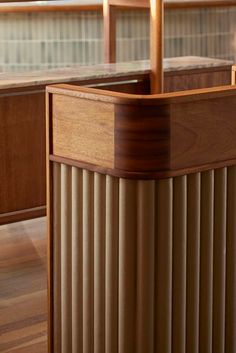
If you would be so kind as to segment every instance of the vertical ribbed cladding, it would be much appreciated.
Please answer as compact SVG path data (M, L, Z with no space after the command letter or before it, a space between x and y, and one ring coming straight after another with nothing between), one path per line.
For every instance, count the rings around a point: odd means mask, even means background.
M236 353L236 217L236 167L227 168L157 181L139 181L120 179L55 163L53 167L53 264L54 353L185 353Z
M225 300L226 278L226 214L227 192L227 168L223 168L215 171L214 200L214 244L213 289L213 353L225 353Z
M202 173L201 182L201 224L200 265L200 333L199 351L202 353L212 353L212 344L213 312L213 236L214 214L214 171L209 171Z
M136 352L136 282L136 268L137 226L137 214L136 207L137 205L136 200L137 196L136 187L136 182L130 180L120 179L119 202L119 295L118 293L119 302L118 306L119 312L119 323L118 328L119 342L118 353L125 353Z
M137 186L137 256L137 307L136 311L137 317L137 334L136 338L137 346L135 352L138 353L149 353L154 351L154 290L155 286L154 277L155 245L155 181L138 181Z
M155 339L155 353L172 353L172 246L173 241L172 237L173 229L173 179L167 179L165 180L160 180L156 182L156 211L155 209L156 233L155 256L156 257L155 266L155 331L154 335Z
M105 272L105 323L105 352L118 353L118 260L119 238L119 179L106 175L106 229Z
M83 353L93 353L94 347L94 173L84 170L83 171Z
M106 210L106 180L104 176L95 172L94 177L94 348L93 353L105 353L105 228L106 224L105 220Z
M228 170L227 185L228 183L227 194L227 255L226 268L227 266L226 283L226 344L225 353L236 353L236 312L236 167L229 167Z
M53 250L53 314L54 318L53 322L54 332L53 331L54 339L54 351L60 353L61 353L61 167L59 163L54 163L53 168L53 245L54 243Z
M82 172L79 168L72 167L72 353L77 353L83 351L83 325L82 327L83 319L83 271L82 273L83 265L83 241L82 237L83 233L82 229L83 221L83 197L82 199L83 191L83 177Z
M67 353L72 351L72 309L71 300L72 292L71 287L72 283L71 278L71 254L71 209L71 167L62 164L61 169L61 325L62 329L61 333L62 349L62 353Z
M187 177L187 296L186 300L187 306L186 321L186 352L199 353L199 308L200 274L200 218L201 204L201 173L192 174Z
M176 177L173 181L174 194L173 199L173 294L173 307L172 314L173 312L172 325L172 353L186 353L186 275L187 271L186 267L187 247L187 176L182 176L180 177Z

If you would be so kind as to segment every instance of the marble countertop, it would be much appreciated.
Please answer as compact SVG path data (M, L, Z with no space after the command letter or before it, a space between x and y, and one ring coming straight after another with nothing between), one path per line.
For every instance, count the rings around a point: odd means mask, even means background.
M39 71L20 73L4 73L0 74L0 89L6 89L53 84L61 82L65 82L69 83L94 79L99 79L113 77L121 77L129 75L132 76L136 74L148 74L150 71L149 61L135 61L131 62L111 64L103 64L91 66L81 66L77 65L71 67L55 69L44 71ZM180 57L176 58L168 58L164 59L164 71L168 72L206 68L220 67L225 66L230 66L234 64L230 61L198 57Z

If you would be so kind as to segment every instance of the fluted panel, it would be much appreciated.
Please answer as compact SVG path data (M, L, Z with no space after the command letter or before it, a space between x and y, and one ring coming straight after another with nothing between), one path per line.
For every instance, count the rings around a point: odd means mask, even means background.
M83 271L82 273L83 265L83 241L82 237L83 215L83 178L82 171L77 168L73 167L72 170L72 353L77 353L82 351L83 347L83 327L82 323L83 317L83 310L82 312L83 304L83 284Z
M172 259L173 237L173 179L163 180L157 181L156 190L156 212L155 216L157 237L156 242L156 258L155 297L155 313L156 317L155 330L155 352L170 353L172 352L172 265L173 257Z
M236 166L228 168L228 175L227 180L228 184L227 193L227 248L227 256L226 265L227 269L226 280L226 341L225 353L236 353L236 339L235 335L236 329L236 215Z
M105 220L106 204L105 206L106 198L106 182L105 178L101 174L95 173L94 180L94 349L94 353L105 353L105 224L106 226Z
M136 352L138 353L153 352L154 346L154 298L155 280L154 276L155 274L154 270L155 248L155 182L143 181L139 181L137 187L138 187L137 194L137 273L137 308L136 312L137 318L137 336L136 340L137 344Z
M71 286L72 282L71 279L71 266L72 268L71 259L71 248L72 250L71 243L71 168L63 164L61 167L61 314L62 330L61 334L62 346L62 353L66 353L72 350L72 338L71 334L72 330L72 310L71 301L72 297Z
M119 266L118 285L119 289L118 296L119 319L118 324L118 337L119 341L118 346L119 348L118 353L127 353L136 351L135 345L136 339L135 333L136 307L136 266L137 226L136 197L137 199L136 190L136 183L130 180L120 179L119 210Z
M53 251L53 291L54 323L53 325L54 329L54 348L55 352L61 353L61 168L60 164L55 163L53 166L53 211L53 232L54 236L53 243L54 244Z
M200 265L200 333L199 331L200 339L200 344L199 349L201 353L212 353L212 332L213 320L212 322L213 314L213 235L214 213L214 171L208 171L203 173L202 172L201 185L201 237L200 250L201 254Z
M227 168L223 168L215 171L214 202L215 206L214 217L214 256L213 279L213 291L214 295L213 308L213 353L225 353L225 308L226 276L226 213L227 191Z
M54 162L53 169L53 287L53 333L54 353L160 353L205 353L236 353L236 167L232 167L161 180L150 181L121 179L60 164Z
M83 170L83 353L93 353L94 345L94 184L94 174L88 171Z
M173 215L173 287L173 346L172 353L186 353L186 281L187 271L186 267L187 259L187 176L182 176L175 178L174 183Z
M186 306L187 304L186 323L186 352L199 353L199 302L200 280L200 227L201 195L201 173L188 175L187 182L187 299Z
M110 176L106 176L106 220L105 266L105 352L111 352L118 353L118 280L117 282L118 274L118 258L119 236L119 180Z

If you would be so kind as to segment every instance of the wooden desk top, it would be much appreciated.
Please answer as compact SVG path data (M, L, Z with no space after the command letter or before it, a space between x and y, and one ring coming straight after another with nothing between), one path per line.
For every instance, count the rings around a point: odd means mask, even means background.
M132 76L146 74L150 74L149 61L134 61L132 62L109 64L103 64L91 66L76 66L65 68L56 69L44 71L39 71L20 73L6 73L0 74L0 90L27 87L41 86L63 82L68 83L106 78L112 78ZM164 71L169 72L184 71L189 70L214 68L227 66L231 67L233 63L230 61L207 58L199 57L178 57L174 58L164 59Z

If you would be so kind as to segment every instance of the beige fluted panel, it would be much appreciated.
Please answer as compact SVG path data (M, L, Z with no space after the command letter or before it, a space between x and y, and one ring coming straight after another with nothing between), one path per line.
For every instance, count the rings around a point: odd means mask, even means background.
M157 181L139 181L120 179L54 163L53 169L53 208L54 254L53 258L54 288L53 298L54 314L54 353L160 353L236 353L236 204L236 167L227 168Z
M156 186L157 190L156 209L156 246L155 250L156 260L156 272L155 283L156 287L155 292L155 313L156 317L155 330L155 353L172 353L172 242L173 220L173 183L171 179L157 181Z
M215 179L214 216L214 273L213 290L214 294L213 299L213 353L225 353L225 303L226 269L226 212L227 190L227 168L223 168L215 171Z
M173 326L172 340L173 344L172 353L186 353L186 277L187 271L186 267L187 247L187 176L181 176L174 179L173 218L173 312Z
M227 270L226 297L226 346L225 353L236 353L236 341L235 337L236 327L236 166L228 168L228 176L227 181L228 185L227 200L227 261L226 266Z
M83 353L93 353L94 347L94 208L94 192L93 194L94 186L94 180L93 173L85 170L83 170Z
M96 173L94 175L94 349L93 353L105 353L105 214L106 188L106 176Z
M82 352L83 346L83 326L82 328L83 316L83 304L82 300L83 296L83 275L82 270L83 266L83 249L82 228L83 206L83 201L82 196L83 188L82 171L76 167L72 167L72 353L77 353Z
M155 181L138 181L137 218L137 339L136 337L137 347L135 352L140 353L153 352L154 346L154 287L155 289L154 280L154 260L155 238Z
M136 202L137 184L135 181L130 180L120 179L119 211L119 289L119 325L118 329L119 341L119 353L127 353L136 352L136 338L135 331L136 309L136 268L137 222Z
M62 344L62 353L66 353L71 352L72 348L72 338L71 334L72 330L72 325L71 288L71 221L71 167L62 164L61 169L61 299L62 307L61 312L62 332L61 336Z
M186 327L186 352L199 353L199 306L200 274L200 221L201 199L201 173L188 175L187 186L188 191L187 194L187 295L186 302L187 306Z
M105 305L105 312L106 316L105 321L105 352L118 353L118 280L117 282L118 274L118 259L119 237L119 179L107 175L106 178L106 245L105 264L106 262L105 289L106 296Z
M53 236L54 234L53 243L53 296L54 304L53 302L54 322L54 348L55 352L61 353L61 168L60 164L54 163L53 168Z
M213 299L213 234L214 212L214 171L210 171L202 173L201 186L201 244L200 249L201 255L200 262L201 260L200 269L200 333L199 331L200 341L199 351L202 353L212 353L212 327Z

